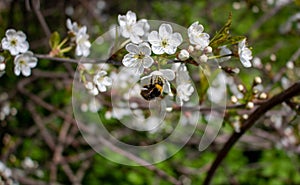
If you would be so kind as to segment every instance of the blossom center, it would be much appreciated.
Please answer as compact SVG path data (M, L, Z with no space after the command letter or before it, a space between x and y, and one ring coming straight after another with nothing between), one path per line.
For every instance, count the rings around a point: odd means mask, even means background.
M16 39L12 39L10 43L12 44L10 45L16 46L17 44L17 40Z
M27 66L27 65L26 61L22 60L21 59L19 63L21 67L22 66Z
M167 39L163 39L161 43L162 47L165 47L163 48L167 47L168 43Z
M146 55L142 52L139 53L134 56L136 59L143 59L145 56Z

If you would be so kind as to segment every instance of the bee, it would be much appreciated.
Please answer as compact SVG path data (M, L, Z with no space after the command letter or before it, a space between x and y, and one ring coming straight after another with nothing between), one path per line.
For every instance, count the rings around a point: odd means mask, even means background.
M146 85L144 85L142 90L141 91L141 95L144 99L149 101L153 99L162 95L163 90L164 80L159 76L155 76L155 78L153 77L151 77L150 84Z

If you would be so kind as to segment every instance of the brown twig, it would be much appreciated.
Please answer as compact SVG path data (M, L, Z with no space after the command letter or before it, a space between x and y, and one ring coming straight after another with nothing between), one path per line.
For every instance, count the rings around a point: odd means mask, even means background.
M40 22L42 28L47 38L50 38L51 32L45 20L45 19L40 10L40 1L38 0L31 0L31 5L33 9L33 10L37 17L39 22Z
M269 110L276 106L277 105L295 96L300 94L300 81L299 81L287 89L276 95L264 103L259 106L249 117L244 123L239 133L235 132L231 136L224 145L222 149L220 150L211 167L208 172L203 184L205 185L209 185L215 172L225 157L226 157L230 150L233 146L245 132L251 128L259 118Z
M158 168L150 163L139 157L133 154L118 147L114 145L103 137L99 136L97 139L104 145L108 147L113 151L137 163L138 164L143 166L149 170L153 171L154 172L159 176L167 180L173 184L176 185L181 185L182 183L178 180L175 177L171 176L164 171Z
M42 119L36 111L36 110L33 104L29 101L27 105L27 107L30 112L35 123L39 129L43 138L45 142L51 150L54 150L55 146L55 141L51 134L48 131L43 123Z
M62 62L78 64L83 63L97 64L102 63L108 63L114 65L121 65L123 64L119 61L116 61L110 58L106 60L96 59L84 58L76 59L66 58L54 57L49 55L41 54L35 54L35 58L36 57L40 59L44 59L53 61Z

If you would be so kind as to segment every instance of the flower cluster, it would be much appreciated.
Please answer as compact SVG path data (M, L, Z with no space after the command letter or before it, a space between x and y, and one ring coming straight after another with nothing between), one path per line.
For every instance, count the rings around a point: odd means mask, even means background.
M5 36L2 40L1 42L1 46L4 51L9 51L9 54L4 52L0 57L0 76L1 76L5 73L6 63L6 62L10 62L8 58L10 54L14 59L13 64L14 62L14 71L15 75L19 76L22 72L22 75L26 76L30 76L31 74L31 68L32 68L36 67L37 63L37 59L31 51L29 51L29 44L27 40L26 39L26 35L21 31L17 31L13 29L8 29L6 32Z
M98 65L98 68L94 74L90 75L84 75L84 83L86 88L89 92L90 94L94 95L98 95L100 91L101 92L106 92L108 88L108 87L112 85L112 80L111 78L107 76L107 72L99 67ZM84 70L86 70L85 68ZM84 69L84 66L83 67Z
M4 163L0 161L0 184L15 185L19 184L19 183L15 181L12 177L12 170L5 165Z
M211 41L210 39L210 35L204 32L204 27L197 21L193 23L186 29L185 33L175 31L171 24L165 23L160 24L157 30L152 30L148 22L144 19L137 21L137 17L135 13L129 10L125 15L119 15L118 17L120 36L127 39L125 48L128 53L123 57L122 64L133 71L137 75L141 77L141 83L148 82L147 88L154 87L151 83L155 83L154 80L157 76L162 80L161 84L163 88L153 89L153 97L159 96L158 90L171 96L173 95L170 88L173 80L176 82L176 102L181 105L185 102L189 101L190 97L193 93L194 89L190 81L185 65L181 65L177 66L176 70L167 69L163 69L161 64L167 59L184 63L190 63L198 65L207 62L211 59L220 62L228 60L235 56L239 57L240 60L244 67L251 67L252 53L250 49L246 45L246 39L244 38L230 42L221 42L217 47L210 43L216 40L214 37ZM230 45L235 44L237 45L237 50L230 50ZM188 41L184 41L183 38L188 38ZM164 73L168 71L168 75ZM148 99L152 99L151 95ZM221 33L225 34L229 33Z
M147 32L148 32L150 27L147 21L148 20L142 19L138 21L136 20L137 18L135 13L131 11L128 11L126 15L119 15L118 18L118 22L120 26L121 35L125 38L130 38L131 42L137 44L142 42L142 37L147 36Z
M86 57L90 54L90 50L91 44L89 40L89 36L87 33L87 27L85 26L79 27L77 23L78 22L73 22L69 19L68 18L66 24L72 39L71 40L76 43L75 54L78 56L82 56Z
M11 102L9 100L9 96L6 92L0 94L0 121L2 121L6 119L7 117L11 116L15 116L17 113L17 109L15 107L11 106Z

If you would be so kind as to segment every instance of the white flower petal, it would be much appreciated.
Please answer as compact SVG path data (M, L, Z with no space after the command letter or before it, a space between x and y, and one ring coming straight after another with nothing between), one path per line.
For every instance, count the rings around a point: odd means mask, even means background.
M164 51L166 52L164 53L170 54L170 55L175 53L177 49L177 47L169 45L166 47L165 47Z
M164 38L166 38L170 37L170 34L172 34L173 30L170 24L161 24L159 28L159 35Z
M160 46L161 40L159 36L157 31L152 31L148 36L148 40L151 44L153 46Z
M130 54L126 54L123 59L122 61L123 65L127 67L131 67L135 65L136 65L136 59L134 58L134 54L128 53Z
M124 15L118 15L118 22L121 27L126 26L126 16Z
M139 49L137 45L130 43L128 44L127 44L125 48L126 48L127 51L131 53L138 54L139 53Z
M252 58L252 53L250 49L246 47L246 39L243 39L240 43L239 41L238 48L238 52L240 59L240 60L244 67L251 67L252 65L250 61L253 57Z
M242 58L240 60L244 67L248 68L252 66L251 62L249 60Z
M136 44L138 44L142 42L141 38L137 35L135 34L130 34L129 37L131 41L132 42Z
M137 67L137 71L136 71L139 75L143 74L144 70L144 66L141 64L140 63Z
M147 56L151 55L151 50L150 46L146 43L144 43L139 46L139 51L143 53Z
M164 52L164 48L163 48L160 46L156 46L152 45L152 50L154 54L163 54Z
M181 34L176 32L177 33L172 34L172 36L170 42L173 46L177 47L181 44L183 40Z
M170 69L161 69L160 71L163 75L168 81L171 81L175 79L175 75L174 71L173 71Z
M172 92L171 91L170 84L168 81L165 81L163 88L163 92L168 93Z
M25 53L29 48L29 44L26 40L25 42L21 43L20 44L18 47L18 49L20 53Z
M17 64L14 68L14 72L16 76L19 76L21 71L20 66L17 66Z
M31 72L31 68L28 66L24 66L22 69L22 74L27 77L28 76L30 76Z
M105 92L107 89L105 85L101 84L97 84L98 90L101 92Z
M149 56L148 56L144 58L143 61L143 65L145 68L149 68L154 62L154 60Z
M7 36L5 37L11 38L9 37L14 37L14 36L16 33L17 32L13 29L8 29L5 34Z
M26 35L21 31L17 31L16 34L16 36L20 42L22 42L26 40Z
M135 34L139 36L145 35L143 34L145 33L144 30L142 26L144 25L140 24L137 24L133 25L132 29L133 29Z
M133 24L136 23L136 14L134 12L130 11L129 10L126 14L126 17L129 24Z
M105 76L102 83L106 86L111 86L112 84L112 79L106 76L106 78Z
M8 41L6 37L4 37L1 42L3 50L4 49L8 49L10 47L10 43Z

